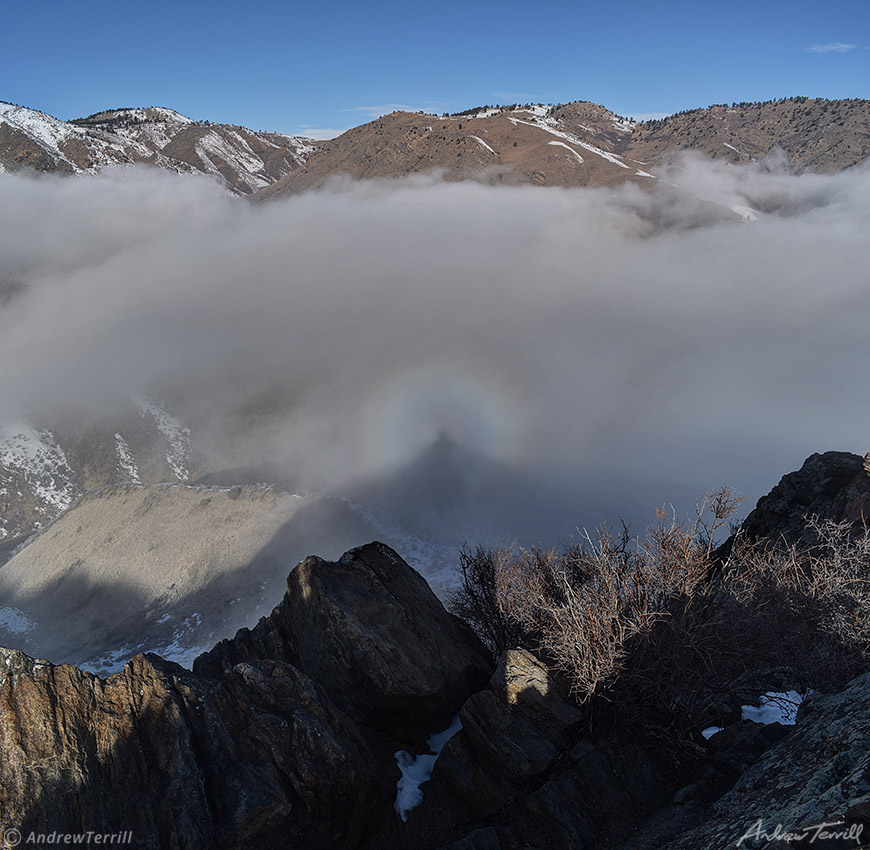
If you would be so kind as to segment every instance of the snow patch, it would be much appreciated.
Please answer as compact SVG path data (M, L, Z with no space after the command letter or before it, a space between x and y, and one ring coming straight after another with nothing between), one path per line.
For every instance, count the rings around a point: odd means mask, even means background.
M471 136L471 138L477 141L481 146L492 154L497 156L497 154L484 140L477 136Z
M429 779L438 757L446 742L462 728L461 721L458 714L446 729L428 738L427 745L430 751L415 757L405 750L400 750L394 753L401 775L397 783L397 792L394 808L403 822L407 822L408 812L422 802L423 794L420 786Z
M759 214L756 210L744 205L735 204L730 207L740 218L743 222L753 222L758 220Z
M792 690L787 692L768 692L760 697L760 706L745 705L741 707L741 720L749 720L766 725L776 722L786 725L792 725L796 724L797 710L804 697L796 691Z
M17 634L22 634L33 630L37 625L28 618L19 610L13 607L5 607L0 607L0 629L5 629L8 633Z
M120 469L132 483L141 483L137 464L128 443L120 433L115 433L115 445Z
M42 513L55 516L68 508L80 492L74 482L74 474L61 448L48 430L36 428L28 423L24 422L0 427L0 466L11 472L21 474L28 488L44 507L38 508Z
M617 131L626 132L631 132L636 126L637 122L630 119L622 119L615 117L612 120L612 125Z
M204 652L211 648L211 644L207 645L190 645L185 640L186 635L201 626L201 617L195 611L174 629L171 639L152 639L133 644L128 644L78 665L81 669L99 676L106 676L119 672L134 656L145 653L154 653L166 660L173 661L188 669L192 669L194 660ZM162 624L172 618L170 614L164 614L158 622Z
M107 676L120 671L131 658L144 651L145 643L140 643L135 645L131 644L126 645L97 658L77 665L80 669L101 677Z
M556 121L551 117L547 117L534 122L513 118L508 119L515 124L522 124L540 129L593 153L614 164L626 169L631 168L617 156L601 149L584 141L575 135L559 129Z
M719 732L723 731L723 727L716 726L712 726L705 729L700 732L705 739L709 739Z
M271 181L257 172L264 172L265 164L252 150L247 142L236 131L229 131L229 135L236 141L237 146L212 129L196 143L195 149L207 172L222 176L212 157L219 158L236 173L241 180L253 191L270 185Z
M558 146L563 148L569 151L576 159L579 164L583 164L584 160L580 154L568 145L563 142L559 141L551 141L547 144L554 146Z
M541 104L535 104L516 110L518 112L525 112L533 115L537 117L546 117L549 110L548 106Z
M154 421L158 429L169 444L169 450L166 455L166 460L177 479L184 481L189 478L189 471L187 467L190 451L190 430L169 414L166 410L162 400L145 395L138 395L133 397L133 401L142 417L150 416Z

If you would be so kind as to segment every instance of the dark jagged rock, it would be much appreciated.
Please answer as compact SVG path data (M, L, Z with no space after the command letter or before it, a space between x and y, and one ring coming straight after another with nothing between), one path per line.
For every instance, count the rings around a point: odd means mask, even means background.
M79 833L96 828L107 833L131 830L138 846L149 848L355 848L372 819L392 804L398 773L393 757L394 737L374 730L395 724L399 735L455 711L490 670L486 652L466 628L444 610L421 578L385 545L373 544L350 552L335 565L310 557L291 573L284 602L254 630L220 645L190 671L152 655L137 656L119 673L105 680L68 666L55 666L12 650L0 649L0 823L16 825L23 833Z
M485 684L492 670L488 652L465 623L446 611L422 577L410 568L386 545L375 543L347 552L336 564L314 557L307 558L291 573L283 602L253 630L242 629L234 639L223 641L196 661L194 670L202 676L214 676L242 661L260 657L278 658L291 662L325 688L348 713L402 741L419 741L450 719L468 695Z
M101 832L133 831L138 846L151 848L282 847L288 834L310 847L353 846L371 812L390 798L390 755L340 711L323 691L292 666L271 660L238 665L218 682L204 682L179 666L152 656L137 656L121 672L104 681L70 666L55 667L12 650L0 650L0 747L4 755L0 768L0 819L24 833L81 832L98 826Z
M460 798L471 819L496 817L509 834L535 836L541 841L540 846L574 848L603 846L636 818L660 805L666 784L646 755L636 746L617 747L605 740L573 735L582 717L547 669L535 656L524 650L510 650L501 657L488 688L470 697L460 713L464 729L446 744L433 773L433 782L444 783Z
M666 846L672 850L722 850L735 847L742 837L747 836L741 845L749 850L778 846L785 841L763 839L762 833L772 834L779 823L783 830L799 834L806 828L825 823L842 825L838 828L845 831L853 824L852 838L825 843L820 840L810 842L811 831L806 834L803 843L792 841L789 846L837 848L856 848L867 840L866 828L862 828L870 802L870 673L854 679L840 694L810 696L801 706L796 725L788 735L772 746L751 766L746 769L734 787L698 818L698 825L662 844L660 835L637 840L626 846L638 850Z
M494 814L502 808L513 789L528 779L542 775L557 756L566 730L581 720L581 713L565 700L543 664L525 649L509 650L502 655L488 687L470 697L460 712L462 731L447 743L435 768L436 777L449 783L470 808L482 816Z
M742 525L743 532L752 539L784 537L788 542L798 543L813 542L804 529L807 517L818 516L821 520L845 521L860 528L866 520L870 520L870 477L863 468L862 458L851 453L830 451L811 455L798 471L787 474L766 496L762 497Z
M118 674L104 681L69 666L56 666L0 649L0 821L24 832L81 832L98 825L104 832L132 831L139 846L150 848L296 848L334 850L515 850L529 848L652 850L726 850L761 822L760 832L781 825L796 830L826 821L858 835L870 826L870 674L857 678L841 693L807 698L794 728L732 722L696 752L697 763L670 773L659 741L632 739L625 730L589 732L576 705L544 663L527 650L511 649L500 657L494 673L487 652L464 624L445 611L423 580L386 546L374 543L347 553L336 563L308 557L289 575L285 597L269 617L197 659L193 672L153 656L139 656ZM870 498L870 481L857 455L827 453L810 457L801 470L785 477L748 518L746 534L802 540L805 515L860 524ZM393 752L401 746L415 751L461 707L462 730L444 746L418 808L402 823L392 808L398 774ZM828 848L857 847L855 840L806 845ZM765 841L748 836L740 846L760 850Z

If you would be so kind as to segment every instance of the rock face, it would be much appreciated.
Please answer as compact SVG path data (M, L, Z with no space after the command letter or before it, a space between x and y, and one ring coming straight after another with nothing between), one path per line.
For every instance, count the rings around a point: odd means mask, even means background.
M698 733L691 760L669 759L661 741L615 725L587 725L590 714L573 703L561 679L526 649L509 649L493 665L484 647L462 622L445 611L421 577L382 543L347 551L336 563L309 556L290 574L283 601L253 629L244 629L197 659L192 672L152 655L137 656L119 673L104 680L70 666L56 666L4 648L0 654L0 823L32 833L132 832L136 846L148 848L311 848L315 850L596 850L724 850L733 846L776 849L783 830L804 836L802 846L855 849L870 830L870 673L857 677L839 694L812 694L801 706L795 727L736 721L705 742ZM861 458L840 453L815 455L760 502L755 517L799 531L798 518L809 508L831 519L851 518L865 491ZM420 754L423 740L445 728L458 711L462 728L442 749L418 807L402 822L393 807L399 773L394 756L399 748ZM814 825L825 823L841 837L809 841Z
M446 611L420 575L406 567L396 553L379 543L347 552L336 564L314 557L307 558L291 573L283 603L253 630L242 629L232 641L223 641L196 661L194 669L200 675L213 677L243 661L262 656L289 659L327 688L360 721L402 739L419 740L450 719L467 695L485 684L490 668L488 653L467 625Z
M239 666L216 683L204 683L178 666L153 656L140 656L106 682L71 667L42 664L14 651L3 650L3 699L0 714L0 745L2 749L0 816L5 824L14 824L24 833L83 832L98 824L102 832L132 831L140 847L282 847L290 836L306 847L340 846L358 835L367 813L390 798L388 754L337 709L326 694L290 664L265 660Z
M582 729L583 714L573 705L560 682L537 657L523 649L511 649L500 657L488 686L467 699L459 715L463 728L443 747L419 808L412 811L406 824L395 819L377 825L362 846L367 850L396 850L407 847L451 850L535 848L582 848L606 846L630 824L667 800L668 783L637 746L619 746L602 738L592 739Z
M861 457L850 453L834 451L810 455L798 471L787 474L766 496L762 497L742 525L743 532L752 538L777 537L781 535L791 542L808 542L805 526L806 517L814 516L839 522L845 521L860 528L865 519L870 520L870 477L864 469Z
M382 543L347 552L338 564L309 558L291 574L284 602L256 629L218 647L191 672L152 655L135 657L120 673L103 680L69 666L55 666L7 649L0 653L0 820L28 832L132 831L138 846L153 848L356 847L367 824L393 801L398 771L391 755L398 745L410 744L418 727L430 732L491 674L489 658L475 637L442 608L423 580Z
M661 834L634 841L628 846L637 850L665 846L674 850L724 850L735 846L746 835L741 846L754 850L763 847L773 848L786 842L763 837L773 835L777 828L796 834L790 846L836 848L843 850L865 845L870 827L868 812L870 797L870 674L865 674L852 681L840 694L811 696L801 705L796 725L789 734L746 769L732 789L709 808L696 811L697 826L672 837L663 845ZM827 831L851 833L849 838L809 841L814 833L810 827L824 823L832 824Z
M566 730L581 720L581 713L565 700L543 664L528 651L517 649L504 652L487 688L471 696L460 711L462 731L445 746L435 770L451 785L470 807L481 815L490 815L500 810L509 796L508 789L544 773L556 757L564 741Z

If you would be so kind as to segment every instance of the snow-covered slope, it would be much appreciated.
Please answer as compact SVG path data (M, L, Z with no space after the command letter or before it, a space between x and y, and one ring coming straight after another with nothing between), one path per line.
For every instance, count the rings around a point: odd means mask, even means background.
M159 107L110 110L69 122L62 121L45 113L0 101L0 171L13 171L28 167L47 172L78 173L95 173L106 167L135 163L146 163L178 172L211 174L220 179L233 194L246 194L264 188L304 164L317 145L310 139L274 133L257 133L242 127L195 121L170 109Z
M162 400L148 395L137 395L111 417L102 422L78 421L69 416L58 417L56 421L20 421L0 424L0 541L13 539L40 529L72 506L84 492L112 485L187 481L190 476L193 460L190 431L170 411Z
M0 539L19 536L38 528L68 508L81 492L79 482L62 449L49 431L35 427L27 422L19 422L0 427Z

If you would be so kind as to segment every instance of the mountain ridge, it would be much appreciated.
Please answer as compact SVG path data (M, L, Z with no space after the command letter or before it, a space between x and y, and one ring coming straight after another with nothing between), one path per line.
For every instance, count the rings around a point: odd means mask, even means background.
M340 173L355 179L393 178L434 171L447 180L473 179L494 184L561 186L608 186L631 182L649 186L676 153L690 150L732 164L756 161L775 154L795 172L832 173L850 168L870 157L870 100L856 99L833 100L795 96L772 101L717 104L639 123L591 102L476 107L457 113L394 112L353 128L328 141L194 120L166 107L108 109L65 122L42 112L0 101L0 171L27 169L64 173L95 173L110 165L146 163L177 172L210 174L222 181L230 193L262 200L314 189Z
M299 166L313 149L312 140L278 133L258 133L239 126L196 121L165 107L128 108L100 111L84 118L62 121L46 113L0 101L0 171L14 171L27 168L42 172L68 174L97 173L105 167L134 164L149 164L179 173L209 174L220 180L230 194L245 195L264 187Z
M483 108L450 115L434 116L418 113L396 112L357 127L326 143L299 169L255 194L256 201L316 188L338 172L359 179L403 176L440 169L446 180L476 179L497 184L560 186L611 186L629 182L649 187L678 152L692 151L732 164L758 161L775 154L794 172L836 173L859 164L870 156L870 101L812 99L799 96L771 102L714 105L647 122L633 122L595 103L580 101L555 106L532 105Z

